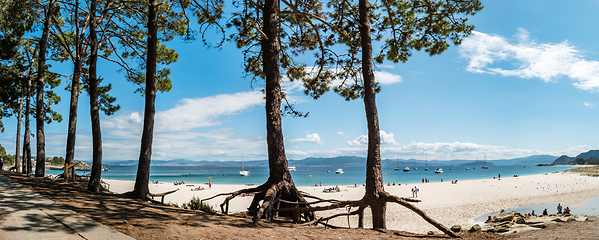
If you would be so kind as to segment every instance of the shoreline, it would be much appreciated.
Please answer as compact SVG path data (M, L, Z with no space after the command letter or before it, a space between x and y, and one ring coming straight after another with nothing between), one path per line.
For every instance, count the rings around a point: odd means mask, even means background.
M413 204L426 212L429 216L448 227L457 224L467 227L473 224L471 220L481 215L503 209L534 205L560 203L571 208L576 208L586 201L599 196L599 178L581 176L577 174L559 172L515 177L506 177L499 179L484 179L459 181L456 185L449 182L444 182L405 184L398 186L385 186L385 190L391 194L402 197L411 197L411 189L415 186L419 188L418 198L423 202ZM251 186L239 185L213 184L210 189L208 185L188 183L195 186L177 185L170 183L162 184L149 184L150 192L159 193L170 191L179 188L177 192L166 196L164 202L180 204L187 202L194 196L204 199L220 193L231 192ZM411 211L397 204L389 203L387 207L387 228L397 230L420 233L437 230ZM356 186L339 185L341 191L334 193L323 193L324 186L298 187L299 190L323 198L342 200L359 200L364 194L364 187L360 185ZM112 192L121 193L133 190L134 181L102 179L109 184ZM243 212L251 203L252 197L240 197L233 198L230 203L229 212ZM226 196L223 196L207 201L215 210L220 211L220 205ZM329 224L347 227L347 217L341 217L329 221ZM347 212L346 208L316 213L318 217ZM365 219L364 226L371 226L371 213L367 210L364 215ZM357 215L350 217L351 227L357 227ZM190 190L201 185L206 190L196 191ZM556 209L549 209L550 213Z

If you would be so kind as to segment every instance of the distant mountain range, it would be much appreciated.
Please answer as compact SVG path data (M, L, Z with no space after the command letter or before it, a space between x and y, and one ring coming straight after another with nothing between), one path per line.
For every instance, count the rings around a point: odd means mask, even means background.
M301 167L306 166L340 167L347 166L366 166L366 158L354 156L341 156L330 158L307 158L300 160L288 160L288 165ZM432 167L437 166L457 166L462 165L471 166L481 166L485 164L482 160L453 160L449 161L433 160L428 161L412 159L385 159L380 163L384 166L396 166L400 167L409 166L423 166L426 164ZM546 155L535 155L527 157L510 159L494 160L486 161L487 166L525 165L550 164L556 160L556 156ZM151 164L154 166L241 166L241 161L200 161L181 159L173 160L152 160ZM126 160L124 161L104 161L103 165L108 166L134 166L138 164L138 160ZM268 167L268 160L255 160L253 161L244 161L244 166L251 167Z
M591 150L587 152L585 152L580 154L575 157L568 157L567 155L563 155L556 159L553 163L553 164L560 165L572 165L576 159L581 158L585 160L586 160L593 157L599 157L599 150Z

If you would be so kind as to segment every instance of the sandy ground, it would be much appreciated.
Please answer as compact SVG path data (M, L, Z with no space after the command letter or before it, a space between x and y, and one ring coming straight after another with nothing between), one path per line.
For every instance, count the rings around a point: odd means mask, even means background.
M390 230L381 231L366 229L332 229L319 226L303 226L283 221L270 222L261 220L258 227L254 226L251 217L227 216L211 214L200 211L187 210L159 204L132 199L125 195L119 195L104 191L98 194L86 191L87 182L83 181L71 182L67 184L61 180L44 178L32 178L15 173L1 172L6 176L35 191L65 207L95 220L118 231L140 240L193 239L276 239L280 240L305 239L430 239L447 239L447 235L426 235ZM478 232L474 233L459 232L464 239L504 239L504 237L494 234ZM2 239L2 231L0 231L0 239ZM591 229L594 234L598 232Z
M455 224L469 226L473 224L471 219L486 213L508 208L542 204L560 203L564 206L575 208L591 198L599 197L599 178L589 177L560 172L556 173L495 179L459 181L456 185L450 182L418 184L395 186L386 186L385 190L392 194L402 197L412 197L411 188L416 187L420 189L417 198L423 201L414 205L425 211L432 218L449 227ZM187 202L194 196L204 199L223 192L229 192L248 187L243 185L217 185L213 184L211 188L204 184L193 184L193 186L180 185L176 186L172 183L150 184L150 192L155 193L161 193L179 188L178 192L165 196L165 203L169 202L179 204ZM425 233L431 230L438 231L414 213L396 204L388 204L387 211L387 228L395 230L418 233ZM298 187L301 191L324 198L342 200L359 200L364 194L364 187L340 186L341 191L336 193L323 193L322 190L330 185L321 187ZM117 193L124 193L133 189L134 181L125 181L104 179L110 186L111 191ZM253 198L245 196L232 199L229 212L238 212L245 211ZM348 226L348 218L336 218L328 223L339 226ZM225 196L208 201L215 209L219 209ZM317 213L319 217L347 211L346 208ZM369 210L365 213L365 226L371 226ZM350 222L351 227L357 226L357 217L351 217ZM190 191L200 186L206 190Z

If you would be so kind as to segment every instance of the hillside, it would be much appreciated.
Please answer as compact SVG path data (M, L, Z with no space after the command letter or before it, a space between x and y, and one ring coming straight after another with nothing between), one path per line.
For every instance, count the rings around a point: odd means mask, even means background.
M288 160L288 165L300 167L307 166L328 166L333 167L356 166L365 166L367 158L354 156L340 156L329 158L315 158L311 157L300 160ZM478 165L483 166L486 163L482 160L428 160L425 164L425 160L407 159L383 159L381 164L386 167L395 166L401 167L410 166L423 166L426 164L431 167L439 166ZM174 160L152 160L152 166L241 166L241 161L207 161L203 160L199 161L182 159ZM545 155L534 155L527 157L510 159L494 160L487 160L486 165L491 166L524 165L549 164L555 159L555 156ZM105 161L104 166L135 166L139 162L136 160L127 160L125 161ZM244 161L244 165L248 167L268 167L268 160L254 160L252 161Z
M594 158L599 158L599 150L591 150L587 152L581 153L575 157L569 157L565 155L563 155L556 159L553 163L553 164L560 165L572 165L577 159L581 159L585 161L578 161L580 162L584 162L589 159Z

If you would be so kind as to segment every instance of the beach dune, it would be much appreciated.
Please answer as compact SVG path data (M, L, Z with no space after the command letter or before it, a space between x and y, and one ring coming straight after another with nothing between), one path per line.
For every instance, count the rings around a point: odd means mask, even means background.
M402 197L412 197L411 189L415 187L419 188L418 197L422 202L414 204L433 218L448 227L457 224L467 227L474 224L472 219L483 214L507 208L544 204L560 203L571 208L576 208L586 201L599 196L599 178L583 176L576 174L559 172L554 173L496 179L488 179L459 181L456 185L450 182L406 184L391 186L385 186L385 190L394 195ZM178 191L165 197L165 203L174 203L180 205L187 202L194 196L204 199L220 193L231 192L241 189L251 187L242 185L223 185L213 184L211 188L206 184L190 183L183 185L175 185L171 183L149 184L150 192L155 193L160 193L178 189ZM419 216L411 211L397 204L389 203L387 207L387 228L397 230L419 233L438 230L426 222ZM364 194L364 186L339 186L341 192L323 193L322 189L335 186L309 187L297 187L302 191L322 198L342 200L359 200ZM133 190L134 181L128 181L104 179L110 186L111 192L122 193ZM245 211L251 202L252 196L239 197L230 201L229 212L235 212ZM329 224L340 226L349 226L347 217L330 220ZM215 209L220 211L220 205L226 196L222 196L208 201ZM337 209L324 212L318 212L316 216L326 216L347 211L347 209ZM366 210L365 215L365 227L371 226L370 210ZM350 217L350 227L357 227L357 216ZM201 185L205 190L191 191ZM549 209L551 214L556 209Z

